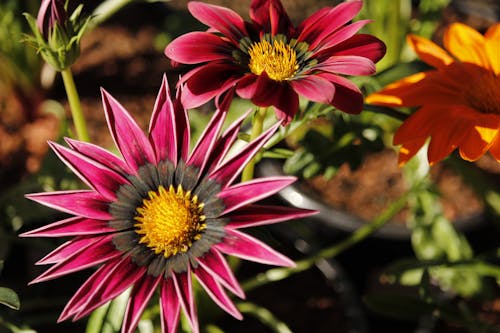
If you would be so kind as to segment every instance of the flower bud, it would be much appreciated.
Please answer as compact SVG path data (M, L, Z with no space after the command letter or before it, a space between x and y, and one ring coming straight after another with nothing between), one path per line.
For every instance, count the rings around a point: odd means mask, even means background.
M37 17L37 26L42 35L46 39L48 39L50 32L53 28L56 23L60 26L64 26L65 22L68 18L67 12L64 7L64 4L62 0L42 0L42 1Z

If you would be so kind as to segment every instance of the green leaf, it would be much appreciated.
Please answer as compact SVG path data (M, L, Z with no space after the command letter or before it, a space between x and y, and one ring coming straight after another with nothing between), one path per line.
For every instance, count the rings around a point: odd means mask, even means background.
M13 309L18 310L20 309L20 301L18 295L11 289L3 287L0 287L0 303L5 305Z
M110 302L102 306L94 311L90 317L86 329L85 333L116 333L120 332L121 328L122 321L126 306L129 296L129 292L124 292L124 293Z

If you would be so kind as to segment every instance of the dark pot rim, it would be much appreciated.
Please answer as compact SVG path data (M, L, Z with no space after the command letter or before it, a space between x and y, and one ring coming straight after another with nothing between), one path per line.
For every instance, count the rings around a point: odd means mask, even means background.
M320 212L312 217L310 217L320 222L328 230L332 230L332 232L341 231L351 233L368 223L370 223L359 217L335 207L322 200L317 193L306 187L300 179L293 184L285 188L278 193L278 196L287 203L296 207L315 210ZM373 234L375 238L398 240L409 240L411 235L411 230L402 224L388 223ZM453 225L459 230L463 232L471 231L478 228L484 221L484 212L479 213L459 218L453 221ZM283 175L281 163L275 160L266 159L261 161L258 165L258 171L263 176L270 176Z

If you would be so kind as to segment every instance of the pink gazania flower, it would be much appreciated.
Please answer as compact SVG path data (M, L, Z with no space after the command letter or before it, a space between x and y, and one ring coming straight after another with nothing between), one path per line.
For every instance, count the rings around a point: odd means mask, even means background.
M255 179L244 183L234 183L245 164L255 155L279 125L274 126L230 157L227 153L235 141L244 116L220 134L229 102L223 102L190 154L190 129L187 114L178 98L172 102L165 78L155 104L147 136L143 132L125 109L106 91L102 91L103 104L110 132L123 159L95 145L67 138L68 148L52 142L50 146L64 163L76 173L91 189L85 190L61 191L26 195L29 199L75 216L23 234L24 237L58 237L69 236L74 237L40 260L37 264L54 264L31 283L37 283L95 266L99 266L68 302L58 321L70 319L77 320L132 287L123 322L122 333L130 333L134 331L150 298L158 291L161 314L162 332L176 332L181 307L194 332L198 332L197 313L193 297L192 276L196 278L216 304L236 318L241 319L241 314L226 293L225 288L242 298L244 294L227 263L224 254L262 263L283 266L294 266L292 261L260 241L244 233L241 229L285 221L311 215L312 211L257 203L287 186L295 180L291 177L275 177Z
M385 44L373 36L365 34L355 34L370 21L366 20L349 23L362 8L362 1L347 1L334 7L326 7L316 12L297 26L293 25L279 0L252 0L250 11L251 22L246 22L235 12L227 8L196 2L189 2L188 8L192 15L211 28L206 32L191 32L177 38L166 47L165 54L176 63L200 64L181 79L181 84L185 84L188 92L184 95L187 108L199 106L214 97L218 100L223 93L234 87L240 97L251 100L257 106L274 106L278 118L288 123L298 111L299 95L312 101L329 104L345 112L359 113L363 106L363 96L358 87L342 75L372 75L375 71L375 64L385 53Z

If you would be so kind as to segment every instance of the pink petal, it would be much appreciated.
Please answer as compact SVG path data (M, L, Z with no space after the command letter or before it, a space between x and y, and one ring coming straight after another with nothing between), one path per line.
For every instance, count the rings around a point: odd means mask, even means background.
M217 6L195 1L188 2L188 9L193 16L201 22L228 37L232 40L235 45L237 45L240 39L248 35L243 19L235 12L228 8Z
M209 123L201 135L186 164L191 165L199 169L199 173L203 172L206 164L212 153L214 147L216 143L223 124L225 120L227 113L223 111L217 110L213 115Z
M197 258L198 263L228 289L237 296L241 298L245 298L245 294L224 257L220 252L214 249L212 249L202 257Z
M207 102L211 99L222 94L231 88L239 79L241 69L236 65L225 63L208 63L192 70L180 79L187 84L182 95L182 104L188 109L197 107Z
M146 275L135 284L132 290L126 310L122 326L122 333L133 333L138 324L143 312L156 289L163 276L153 277Z
M62 161L81 179L89 186L98 192L107 200L112 201L116 199L116 192L121 185L128 183L128 182L124 177L102 164L79 153L66 148L53 142L49 142L49 144Z
M280 266L293 267L295 266L294 262L282 254L277 252L264 243L252 237L238 231L231 229L226 229L226 236L223 242L213 246L225 254L231 255L252 261L260 263Z
M324 72L317 75L325 78L334 84L336 91L333 98L332 105L341 110L353 114L357 114L361 112L363 108L364 97L362 93L356 85L346 78L333 74Z
M113 266L113 268L105 278L105 282L102 283L97 287L91 290L88 295L84 296L79 307L78 312L74 312L74 320L80 319L86 316L100 306L106 303L111 299L115 298L121 294L138 280L145 276L146 270L145 266L139 267L132 261L130 257L124 257L123 259Z
M234 61L232 54L234 47L220 37L214 34L206 32L189 32L177 38L168 44L164 52L167 57L177 62L185 64L195 64L212 61L223 60Z
M26 195L27 198L34 201L51 208L72 214L93 219L104 220L108 220L112 218L111 214L108 211L108 202L104 201L101 195L93 191L83 190L75 190L71 191L63 191L40 193L30 194Z
M243 183L239 183L231 187L225 189L218 194L218 197L223 200L225 207L225 211L220 215L224 215L246 205L268 197L278 192L295 181L296 177L281 176L283 177L275 177L259 178Z
M226 228L235 229L267 225L295 219L304 218L319 213L316 211L308 210L290 207L265 205L248 205L226 215L230 220L230 221Z
M222 185L222 188L229 186L240 173L244 167L258 152L268 139L273 135L280 123L277 123L253 141L249 143L236 154L221 165L209 175L209 178L215 180Z
M243 318L241 314L220 285L210 274L208 271L204 270L202 266L199 266L195 271L194 269L194 274L197 278L199 282L203 287L215 303L225 311L237 319L242 320Z
M74 150L104 165L118 173L124 176L126 176L134 172L119 158L115 155L104 149L96 145L90 143L74 140L69 138L65 138L65 140L70 147Z
M209 174L218 167L220 163L224 158L232 146L237 137L239 131L242 123L248 116L253 109L249 109L239 118L230 125L217 141L209 160L207 161L208 169Z
M339 28L353 19L361 9L363 4L362 1L347 1L342 3L341 3L333 8L327 13L323 15L316 21L309 21L309 26L302 26L303 29L296 40L300 41L305 41L309 43L311 50L319 46L326 37Z
M193 292L191 276L191 269L188 265L188 271L180 274L174 273L172 275L172 280L173 280L177 296L180 302L182 308L188 319L188 321L194 333L199 333L198 320L196 310L194 297Z
M36 265L54 264L62 261L78 252L82 251L98 241L102 238L100 237L80 236L82 237L76 237L69 241L64 243L36 262Z
M293 88L298 94L303 96L312 101L323 103L327 104L331 102L335 93L335 88L333 84L327 80L319 76L315 75L308 75L301 78L290 82Z
M166 77L164 74L161 87L156 99L149 127L150 138L158 161L171 160L176 166L177 162L178 147L176 127L174 104L171 97L168 82Z
M161 328L162 332L173 333L177 332L177 328L179 320L180 314L180 303L176 293L174 283L172 279L168 279L163 281L161 288L160 295L160 304L161 324Z
M176 134L177 147L178 151L176 152L178 157L177 158L187 162L190 146L190 125L187 112L187 108L181 101L182 98L186 90L181 88L177 90L177 95L175 100L173 109L175 117L173 117L176 128L175 132Z
M314 67L314 69L322 70L328 72L335 74L336 73L347 75L371 75L376 72L375 65L369 58L353 55L343 55L341 56L333 56L329 58L325 61L321 63Z
M30 283L31 284L49 280L68 274L85 269L114 258L123 254L115 248L111 241L113 235L106 235L108 236L98 237L98 241L79 251L74 253L70 256L56 264L43 273Z
M353 36L362 28L367 24L371 22L371 20L360 20L347 25L337 30L324 39L313 52L312 57L313 57L319 54L323 51L328 52L328 49L347 40Z
M148 163L156 164L155 155L150 143L146 136L132 117L119 102L103 89L101 89L104 108L107 122L114 141L129 167L136 172L140 167Z
M107 221L88 219L80 217L74 217L59 221L19 235L21 237L54 237L75 236L99 234L112 232L116 229L109 227Z
M337 55L356 55L368 58L369 59L376 63L384 56L386 51L386 47L384 43L380 40L372 35L364 34L357 34L343 42L329 49L328 52Z

